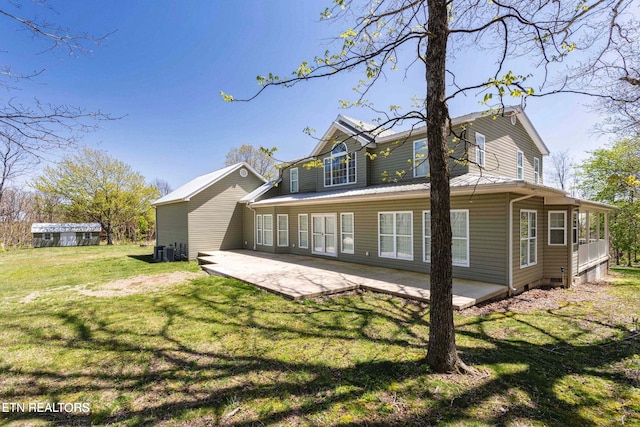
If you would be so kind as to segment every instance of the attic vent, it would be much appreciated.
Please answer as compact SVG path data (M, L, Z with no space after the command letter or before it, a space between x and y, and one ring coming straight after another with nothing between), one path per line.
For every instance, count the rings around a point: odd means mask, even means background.
M516 125L517 119L517 118L515 114L511 115L511 123L512 125Z
M241 168L239 172L240 176L244 178L248 176L248 172L245 168Z

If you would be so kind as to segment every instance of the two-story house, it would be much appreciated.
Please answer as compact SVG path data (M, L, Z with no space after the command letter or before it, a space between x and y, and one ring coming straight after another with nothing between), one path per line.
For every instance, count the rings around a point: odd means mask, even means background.
M429 273L431 257L429 168L427 157L426 127L400 132L378 129L373 125L339 115L307 158L282 166L280 179L265 184L239 198L242 211L242 247L260 251L334 258L343 261ZM548 283L595 279L606 273L608 260L607 214L612 207L569 197L563 191L542 185L543 157L550 153L524 112L513 106L499 116L475 113L453 119L454 136L450 138L451 159L450 168L453 269L454 277L503 285L513 292ZM157 202L158 218L162 217L162 209L176 202L169 195ZM162 240L164 223L158 219L158 244L169 244ZM220 249L209 245L200 249Z

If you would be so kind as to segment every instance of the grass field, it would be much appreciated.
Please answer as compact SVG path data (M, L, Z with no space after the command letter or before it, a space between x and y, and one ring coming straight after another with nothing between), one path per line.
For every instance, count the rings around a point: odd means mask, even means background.
M233 425L289 425L596 426L640 425L640 270L619 269L614 283L598 288L598 299L575 302L575 295L588 290L556 290L555 306L525 310L504 310L488 314L467 311L456 314L457 344L463 359L481 371L477 376L435 375L422 363L428 340L428 306L388 296L365 293L301 302L288 301L236 281L201 275L194 263L150 263L150 249L132 246L96 247L24 250L0 254L0 425Z

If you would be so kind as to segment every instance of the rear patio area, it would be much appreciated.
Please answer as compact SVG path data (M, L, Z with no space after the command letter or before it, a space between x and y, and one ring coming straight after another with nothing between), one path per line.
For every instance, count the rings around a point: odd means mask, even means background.
M430 299L429 274L411 272L386 268L369 266L326 259L288 254L272 254L247 250L233 250L231 251L206 251L199 254L198 259L203 269L211 275L235 278L263 289L295 300L333 294L358 289L363 289L426 302ZM453 279L453 304L455 309L463 309L494 298L508 296L507 286L459 279Z

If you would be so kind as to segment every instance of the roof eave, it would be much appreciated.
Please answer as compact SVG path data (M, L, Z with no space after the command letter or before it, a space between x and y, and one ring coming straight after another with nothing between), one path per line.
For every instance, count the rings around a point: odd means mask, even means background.
M268 181L261 175L252 167L246 162L240 162L235 165L226 172L216 179L207 183L178 201L188 201L194 196L205 190L205 189L227 177L236 171L244 167L245 168L250 170L254 175L260 179L265 183Z
M339 114L338 117L334 120L329 128L322 137L311 153L309 157L315 157L322 154L322 150L333 134L337 130L341 131L358 142L364 147L368 147L375 148L375 143L361 135L354 135L352 130L341 124L339 120L350 122L347 118ZM362 131L363 135L366 132Z
M375 197L375 200L391 200L410 199L422 196L430 196L430 190L426 189L421 189L386 194L382 193L350 196L329 196L316 199L283 200L281 201L268 199L260 202L250 203L250 206L262 207L281 206L312 205L347 202L367 201ZM503 183L471 185L459 186L451 187L451 196L504 193L513 192L528 194L537 194L542 197L564 195L565 193L561 190L529 183L525 181L519 181L511 183Z
M578 198L572 197L566 195L563 197L545 198L545 205L571 205L581 207L587 207L599 211L603 212L607 212L620 209L618 207L604 203L587 200Z
M182 198L180 199L173 200L157 203L152 203L151 206L154 207L162 206L172 204L181 203L190 201L190 198Z
M535 144L544 156L550 155L550 151L544 142L522 108L515 106L509 106L504 109L504 113L516 113L520 119L523 126ZM423 134L426 134L426 126L422 126L417 128L404 131L391 135L379 138L376 138L376 143L384 143L391 142ZM476 112L456 117L451 119L451 126L457 126L464 123L469 123L486 116L487 111Z

